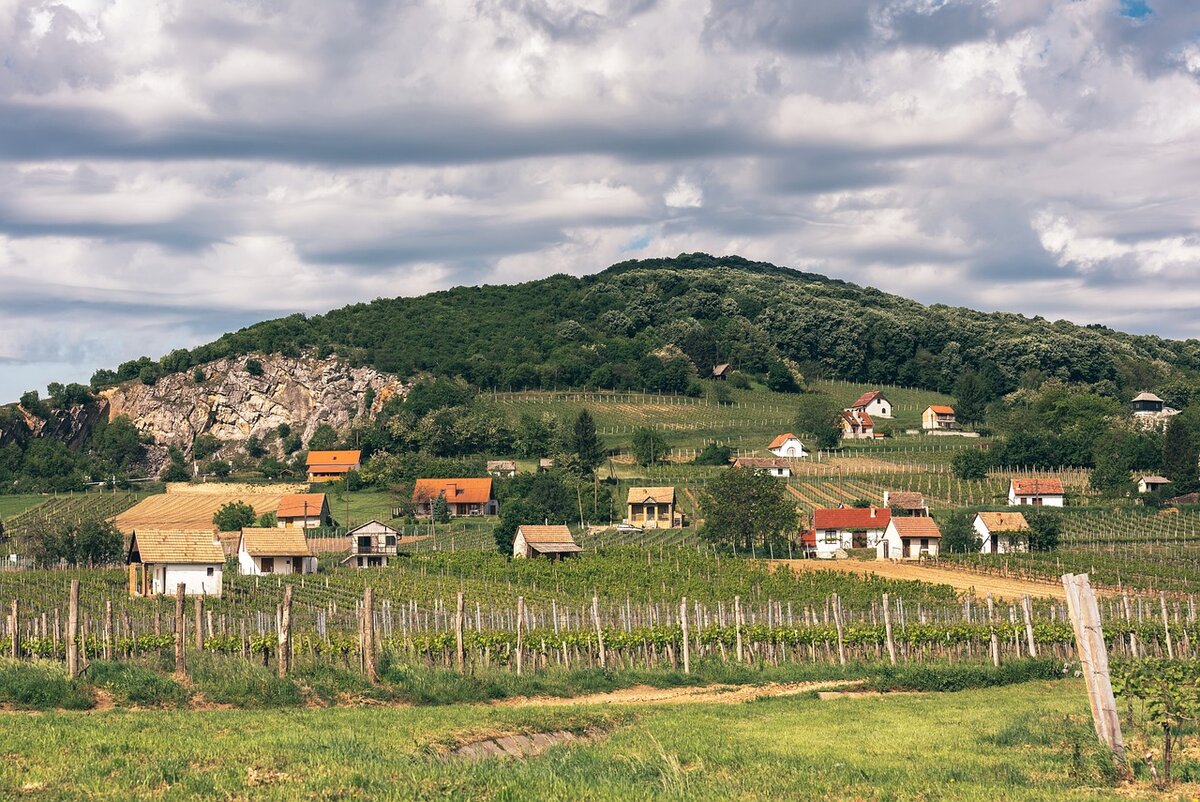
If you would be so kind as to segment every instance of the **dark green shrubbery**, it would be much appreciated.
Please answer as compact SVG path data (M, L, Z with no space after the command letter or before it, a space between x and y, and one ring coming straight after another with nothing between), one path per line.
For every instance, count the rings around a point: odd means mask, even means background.
M81 710L93 707L95 703L95 696L91 688L83 681L69 679L60 667L5 661L0 663L0 704L7 704L17 708L42 710L53 709Z
M118 703L145 707L156 706L183 706L189 701L190 692L164 672L138 663L110 661L97 661L88 666L87 677L93 685L111 691Z
M1038 680L1061 679L1064 675L1064 667L1061 661L1049 659L1027 659L1002 664L998 669L990 666L912 665L895 667L883 666L866 682L867 688L881 692L900 691L950 692L985 687L992 687Z

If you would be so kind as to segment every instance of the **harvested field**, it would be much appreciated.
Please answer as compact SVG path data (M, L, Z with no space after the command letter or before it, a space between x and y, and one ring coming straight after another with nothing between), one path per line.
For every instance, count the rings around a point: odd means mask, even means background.
M816 571L835 571L863 575L873 574L884 578L898 580L912 580L934 584L948 585L958 591L973 591L979 598L990 593L997 599L1014 600L1025 594L1035 597L1066 599L1061 586L1050 582L1042 583L1013 578L985 575L943 567L936 568L913 563L878 561L840 560L808 560L780 560L770 561L770 565L789 567L795 572Z
M282 494L218 493L204 493L189 492L161 494L149 497L114 518L117 528L127 535L135 529L209 529L213 527L213 515L225 504L235 501L242 501L251 505L259 515L276 511Z

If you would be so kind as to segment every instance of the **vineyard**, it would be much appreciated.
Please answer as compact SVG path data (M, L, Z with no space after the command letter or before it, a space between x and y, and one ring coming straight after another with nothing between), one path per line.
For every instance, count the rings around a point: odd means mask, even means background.
M37 536L66 524L76 524L89 519L105 519L121 514L140 502L162 496L149 496L145 493L96 491L85 493L55 495L9 518L4 523L6 536L20 539Z

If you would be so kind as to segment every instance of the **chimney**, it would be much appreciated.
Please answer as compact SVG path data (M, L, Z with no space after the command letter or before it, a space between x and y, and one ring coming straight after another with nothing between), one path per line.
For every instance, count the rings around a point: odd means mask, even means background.
M870 516L872 519L876 518L876 509L873 505L870 508Z

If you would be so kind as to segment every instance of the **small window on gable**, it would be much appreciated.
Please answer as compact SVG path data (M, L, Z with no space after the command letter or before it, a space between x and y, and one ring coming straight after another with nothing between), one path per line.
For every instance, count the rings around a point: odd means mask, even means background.
M214 568L210 566L210 567L207 568L207 576L211 577L214 576Z

